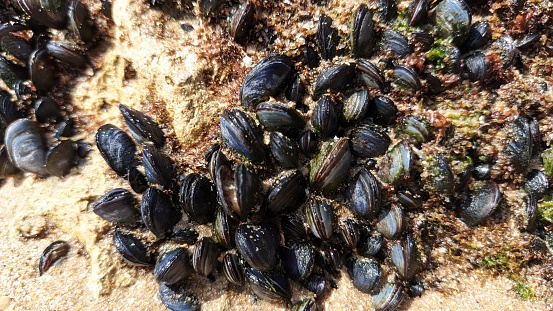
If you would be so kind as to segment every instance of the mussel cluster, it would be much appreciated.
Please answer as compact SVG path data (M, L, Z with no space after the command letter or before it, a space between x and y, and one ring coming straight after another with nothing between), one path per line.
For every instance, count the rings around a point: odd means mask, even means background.
M226 109L220 117L220 139L206 153L207 174L194 172L180 176L177 166L165 151L165 135L154 119L121 104L120 108L131 135L110 124L100 127L96 136L97 147L109 166L143 197L138 210L132 192L121 188L111 190L93 203L93 211L104 219L118 225L113 237L113 244L125 260L134 265L153 266L162 302L171 310L196 310L201 305L186 282L192 273L211 278L223 273L230 283L240 287L247 285L260 298L292 305L294 310L315 310L320 298L333 288L344 266L357 290L372 294L375 310L394 310L406 296L420 296L424 290L416 275L425 261L418 245L421 237L409 212L421 210L427 201L445 205L469 227L482 223L502 202L502 193L489 172L491 165L471 157L469 144L460 144L449 121L401 110L386 93L401 94L415 98L430 97L466 78L479 84L504 78L504 71L515 63L519 50L531 43L517 44L507 33L491 43L489 24L483 20L473 23L469 6L462 0L414 1L406 14L398 14L394 0L382 0L374 11L362 4L352 15L350 44L345 47L331 18L324 14L320 16L314 44L307 44L299 57L295 55L271 54L260 61L246 76L240 91L241 108ZM524 171L537 156L541 138L534 120L520 116L506 130L505 157L509 164ZM240 8L240 19L232 22L232 37L243 38L251 17L249 1ZM311 297L292 302L291 281L313 293ZM542 174L534 172L527 183L529 192L543 191ZM302 72L318 72L311 87L306 85ZM144 228L155 236L156 242L143 242ZM211 225L211 232L199 234L193 227ZM455 144L455 154L446 149ZM204 5L218 1L201 1Z
M76 120L71 116L72 108L68 99L67 88L73 84L73 79L91 67L86 53L95 43L98 37L98 31L91 18L88 8L79 0L57 0L51 1L29 0L16 0L0 3L0 78L3 83L0 93L0 128L2 145L0 149L0 178L4 178L21 170L43 176L51 175L60 176L66 175L79 159L85 155L88 148L84 142L70 140L76 133Z

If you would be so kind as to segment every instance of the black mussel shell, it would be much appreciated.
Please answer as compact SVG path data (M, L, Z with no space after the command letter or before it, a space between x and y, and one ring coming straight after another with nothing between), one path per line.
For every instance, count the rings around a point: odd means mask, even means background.
M308 243L295 243L288 246L282 246L279 250L280 257L282 261L282 265L290 278L294 280L304 280L310 275L313 270L315 262L315 249Z
M443 38L451 38L455 44L461 44L464 40L468 32L472 17L469 6L462 0L444 0L439 2L435 9L436 25L436 34Z
M378 175L379 179L385 183L397 185L403 181L408 180L411 176L410 170L411 171L414 154L408 145L404 142L399 142L386 153L384 157L380 161Z
M538 42L541 37L542 36L540 32L531 32L533 33L529 33L518 39L515 42L516 47L520 50L521 49L526 49L530 47L535 43Z
M409 25L411 26L415 25L420 24L424 21L426 21L428 13L429 5L429 0L413 0L409 8Z
M484 81L485 78L488 71L488 65L486 60L486 56L480 51L475 51L465 56L463 60L464 62L464 71L467 77L472 81Z
M157 281L160 283L174 284L190 276L192 269L188 252L183 247L177 247L173 249L165 252L160 255L154 268L153 273Z
M265 161L266 157L263 142L263 135L262 131L255 121L244 112L238 109L224 110L220 120L221 137L225 145L240 155L255 163L260 163Z
M139 111L120 104L119 108L125 120L127 127L137 142L141 144L147 141L151 141L158 148L164 147L165 141L165 135L157 123L150 117Z
M313 111L311 118L311 124L314 130L314 132L320 136L322 140L326 140L333 137L336 133L339 127L338 112L334 100L329 96L322 96L318 101Z
M93 212L105 220L113 223L122 224L136 224L140 218L138 209L135 206L135 200L131 192L125 189L117 188L109 191L97 199L91 206Z
M21 113L19 112L17 103L11 99L11 94L4 91L0 90L0 123L3 123L2 127L7 127L11 123L21 117ZM3 139L3 134L2 137Z
M381 95L377 95L372 102L371 106L368 112L368 116L372 119L374 123L381 125L390 125L396 122L398 114L398 110L394 102L389 98L385 96Z
M217 12L226 1L224 0L199 0L198 3L199 9L201 14L205 16L215 15Z
M382 35L382 40L381 42L383 50L389 50L395 53L400 57L403 58L410 54L414 52L413 44L403 35L397 31L393 30L385 30Z
M425 290L423 285L422 282L418 281L413 281L408 284L407 292L409 296L410 297L414 298L415 297L421 297Z
M322 58L326 60L330 60L336 56L336 50L338 43L339 45L340 38L336 29L332 27L333 19L326 15L322 14L319 19L317 36L316 37L317 41L317 45Z
M486 45L491 37L491 29L488 21L484 20L481 20L471 24L464 42L461 46L461 51L466 52L473 51Z
M32 82L36 89L40 93L48 93L54 86L57 82L58 78L56 65L53 58L48 52L45 48L37 50L31 55L29 63L29 70Z
M317 310L316 303L314 299L312 298L306 298L299 301L298 301L292 305L292 311L313 311Z
M397 9L397 5L395 0L377 0L377 9L379 13L381 21L382 20L386 23L388 23L395 19L398 14Z
M19 0L17 3L21 10L29 16L33 22L55 29L61 29L66 27L67 21L67 12L66 1L50 1L28 0Z
M238 224L238 221L230 217L221 209L218 209L215 221L213 224L213 236L217 242L225 248L230 249L235 247L235 235Z
M373 290L379 283L381 278L382 272L380 265L376 260L372 258L358 257L352 257L346 264L347 269L349 275L352 280L354 286L359 290L363 292L369 292Z
M10 161L18 168L22 170L44 176L48 175L46 167L46 142L41 129L36 122L26 119L18 119L9 125L5 132L5 145Z
M306 180L300 172L296 170L290 170L288 171L284 171L277 176L267 192L264 202L264 207L267 212L272 215L276 215L278 214L292 212L298 209L307 199L307 194L308 188Z
M512 37L508 34L504 34L491 44L490 50L499 56L503 62L503 68L507 68L513 64L516 57L518 53L518 50Z
M391 142L391 140L386 131L377 125L369 124L362 124L352 130L350 136L353 154L361 158L374 158L385 154Z
M284 104L276 102L265 102L258 105L256 109L257 118L266 130L273 131L278 131L290 136L297 136L302 131L305 126L305 121L298 111Z
M393 239L397 237L403 230L406 224L404 214L400 206L393 203L390 208L382 211L377 220L376 226L376 230L382 234L385 237L389 239Z
M335 274L340 273L345 261L346 257L346 251L342 246L338 246L327 244L318 250L320 256L319 260L319 264L323 266L328 271Z
M0 178L5 178L12 175L16 174L19 170L10 160L6 150L5 145L1 145L3 146L0 146Z
M299 242L303 241L307 239L306 229L304 225L303 220L296 214L286 214L281 217L281 227L285 241L287 245L295 242Z
M296 144L294 141L280 133L276 132L272 132L270 135L270 146L271 152L276 163L280 166L287 168L294 168L298 166L298 153Z
M329 287L329 283L324 276L320 274L312 273L310 277L301 284L307 289L312 292L317 296L321 296Z
M431 49L434 45L435 41L433 36L430 33L422 31L423 32L416 31L411 34L414 42L420 46L421 51L427 51Z
M269 222L263 222L259 223L243 223L239 225L236 234L236 247L238 251L249 265L254 268L259 270L266 271L271 270L276 264L277 260L276 256L280 238L280 234L277 226Z
M247 75L242 86L240 93L240 100L243 106L252 110L260 102L269 98L267 97L277 95L284 87L291 76L293 69L293 65L290 59L286 55L271 54L258 63Z
M170 236L169 239L179 244L187 244L191 245L196 243L198 239L199 235L199 234L194 227L186 227L184 228L180 228L173 231Z
M533 193L531 193L527 195L526 202L527 203L526 210L526 219L525 228L524 228L526 232L533 232L536 228L536 223L538 215L538 206L537 202L536 197Z
M350 191L351 195L349 209L357 216L370 221L379 213L382 203L382 193L380 184L374 176L367 170L364 169L360 171L355 180L350 186Z
M124 178L128 177L131 168L136 168L137 164L136 155L136 146L132 139L124 132L115 126L110 124L105 124L99 128L96 134L96 144L102 156L109 166L113 170L120 176Z
M169 309L175 311L196 311L200 309L200 303L198 299L194 296L186 291L179 285L174 285L172 286L165 283L161 283L159 288L159 292L160 298L163 304Z
M306 45L303 49L303 61L307 67L312 68L310 69L316 68L319 66L320 62L320 58L318 54L315 50L315 49L308 45Z
M0 45L3 51L7 54L12 56L16 58L20 61L24 63L28 62L30 56L33 50L33 48L30 42L24 38L23 38L12 33L7 33L9 34L0 35Z
M540 198L544 195L549 188L549 181L545 173L539 170L531 170L525 177L525 182L524 187L526 191L535 195Z
M338 232L341 240L343 241L344 245L351 249L355 249L357 245L361 236L360 225L356 220L349 218L340 223Z
M285 90L285 95L286 99L295 103L296 103L296 108L298 108L298 105L302 104L304 95L305 95L305 87L299 75L296 75L288 85Z
M531 160L537 155L541 139L538 125L536 120L531 119L521 116L519 116L516 120L509 124L507 128L508 136L505 148L505 152L514 170L521 173L527 169Z
M365 4L361 4L353 14L352 28L350 32L351 47L352 53L355 58L368 58L372 55L376 41L376 36L372 13Z
M390 256L392 261L394 265L397 269L399 276L404 280L410 280L414 275L417 271L419 264L419 260L417 248L412 234L409 233L399 241L393 244L391 248L391 252Z
M70 140L64 140L51 147L46 154L46 169L49 174L60 177L66 176L74 166L76 164L77 156L77 144Z
M147 229L151 231L157 238L164 238L171 232L173 227L181 218L180 210L175 207L168 195L155 188L149 187L144 193L142 198L141 209L142 220Z
M148 183L146 178L143 173L138 170L137 167L130 167L127 179L133 191L137 193L143 193L148 187Z
M233 15L230 24L230 34L234 39L235 41L239 42L245 38L252 27L254 22L255 14L255 8L252 2L246 1L241 5Z
M455 181L453 172L449 164L441 154L435 154L427 157L422 176L424 183L424 188L430 192L433 192L443 197L448 197L452 195L455 189Z
M397 202L403 207L407 210L418 210L422 208L423 203L419 197L412 193L408 190L398 190L396 193Z
M373 305L376 311L390 311L395 310L397 306L401 303L405 295L403 289L401 285L397 283L393 284L387 284L376 294L372 295Z
M220 250L218 245L211 238L205 237L197 242L194 249L192 257L192 265L195 271L202 276L206 276L210 275L213 270L216 269L218 262L217 260L220 254Z
M279 302L283 301L289 302L291 298L291 287L288 278L280 272L276 271L262 272L250 267L246 268L246 277L250 285L250 287L255 294L261 298L274 302Z
M370 99L369 94L367 89L362 89L351 94L345 101L343 105L343 117L346 122L356 122L360 120L364 117L368 110L370 106Z
M245 269L243 261L238 254L231 252L227 252L223 257L223 271L226 277L229 282L238 286L243 286L245 283Z
M469 226L474 226L479 224L483 221L497 208L501 201L502 196L497 184L492 181L486 181L475 185L473 190L466 192L460 200L458 207L459 217Z
M219 200L224 210L229 216L241 219L246 217L254 208L258 202L262 188L262 183L255 173L250 171L243 163L237 163L233 176L231 171L225 166L221 166L217 174L216 184Z
M322 240L326 240L330 239L333 233L333 227L335 220L334 212L334 208L333 203L323 198L317 197L312 197L309 201L305 206L305 211L307 222L312 233L317 238Z
M192 220L202 224L212 221L215 217L217 202L217 198L215 188L209 179L197 173L191 173L184 178L179 192L179 202L184 210L190 218Z
M356 67L358 74L365 85L370 88L374 88L382 91L385 84L385 80L379 69L372 63L368 60L364 59L359 59L357 62Z
M357 249L359 255L367 257L374 256L381 250L383 243L384 239L382 234L376 231L372 231L368 236L362 238L358 245Z
M49 270L50 267L60 260L67 256L68 252L69 254L70 246L68 242L62 241L55 241L48 246L43 252L40 258L39 263L39 274L40 276L44 273Z
M74 68L78 68L83 69L89 64L88 59L86 55L80 51L78 47L65 42L57 41L50 41L44 46L48 53L50 55L63 64L65 64L69 67Z
M415 144L415 146L420 147L424 143L429 142L433 138L432 129L430 125L426 121L416 117L412 116L406 116L400 120L399 124L395 128L396 135L402 137L407 140Z
M416 92L421 90L422 86L421 82L416 72L411 68L405 65L398 65L393 69L392 80L395 85L402 89Z
M318 139L314 132L310 130L306 130L302 135L299 140L299 143L300 151L302 151L304 155L309 156L313 153L315 153L317 149L318 145Z
M350 64L342 64L331 67L327 69L318 76L313 86L313 98L317 99L327 91L334 92L340 92L346 86L354 80L355 72L354 66Z
M60 120L63 118L61 109L57 103L50 97L39 97L33 104L35 112L35 116L38 122L44 123L51 122L55 122Z
M170 189L172 185L175 174L175 168L172 160L164 153L159 150L151 143L146 143L143 145L142 160L145 174L150 184L158 185L165 189Z
M4 81L5 85L9 87L13 87L18 81L26 79L26 74L23 68L19 66L15 65L6 59L2 56L0 56L0 79Z
M94 37L95 33L95 29L92 22L87 6L83 5L82 0L70 0L67 13L68 17L68 29L74 33L82 42L88 43L92 41Z
M313 159L310 164L309 180L312 187L315 191L319 191L326 192L331 191L339 187L346 176L348 175L351 164L351 156L349 140L346 138L341 138L335 140L323 143L320 151L316 158Z
M137 237L130 233L126 233L116 230L113 236L113 243L116 249L123 258L129 263L133 265L144 266L149 266L154 264L154 262L146 247Z

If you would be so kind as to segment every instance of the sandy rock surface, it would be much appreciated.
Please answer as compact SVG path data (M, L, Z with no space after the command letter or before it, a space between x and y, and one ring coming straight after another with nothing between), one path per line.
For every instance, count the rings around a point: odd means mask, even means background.
M110 171L94 146L90 156L66 178L52 177L41 179L27 174L6 180L0 192L0 226L2 230L0 249L0 310L166 310L157 296L158 286L149 269L132 267L123 262L111 244L113 227L92 213L88 205L98 197L114 187L127 187L126 183ZM205 43L230 39L219 26L203 30L200 19L173 18L130 0L113 0L112 42L93 76L84 77L72 91L73 104L77 106L82 138L94 145L94 133L101 124L111 123L124 128L117 104L124 104L156 116L166 132L175 142L167 147L174 151L183 171L198 168L204 169L203 152L216 136L218 114L226 107L238 104L238 88L245 73L259 58L254 50L245 52L238 49L213 50ZM409 300L403 307L410 310L552 310L551 302L535 299L527 301L521 299L513 292L513 282L506 277L474 272L457 274L455 265L438 267L437 275L456 275L444 281L449 289L445 292L430 289L420 298ZM228 284L222 277L212 284L198 277L191 279L191 285L203 303L202 310L269 310L283 307L254 299L248 289L240 290ZM354 289L344 272L337 285L324 304L326 310L371 310L371 297ZM69 257L40 277L37 266L41 251L55 240L67 240L72 246ZM180 27L185 22L197 29L188 33ZM214 62L228 56L228 63L224 66ZM219 55L213 60L205 55ZM32 235L37 237L26 238L21 235ZM129 79L129 71L136 73Z

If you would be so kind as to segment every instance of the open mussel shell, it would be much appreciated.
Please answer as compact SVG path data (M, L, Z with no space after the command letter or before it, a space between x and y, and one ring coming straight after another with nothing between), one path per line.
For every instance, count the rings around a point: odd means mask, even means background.
M184 178L179 192L179 202L191 220L203 224L210 222L214 219L217 205L217 197L214 185L208 178L196 173L191 173Z
M364 59L360 59L357 61L356 68L359 76L363 82L367 87L377 89L381 91L383 90L385 83L384 77L381 73L377 66L376 66L368 60Z
M330 239L333 233L333 227L335 220L333 203L330 201L320 197L312 197L306 205L305 208L306 219L312 234L319 239L324 240Z
M368 58L372 55L376 41L376 36L374 24L372 19L373 15L372 13L365 4L361 4L354 13L350 33L351 47L352 53L355 58Z
M382 270L379 263L375 259L371 258L367 258L358 256L355 256L350 258L346 264L347 269L354 286L359 290L363 292L369 292L373 290L379 284L382 274Z
M272 132L270 135L270 146L271 152L276 163L280 166L287 168L294 168L298 166L298 149L296 144L294 141L280 133L276 132Z
M282 265L290 278L294 280L303 280L310 276L315 264L315 249L308 243L295 243L287 246L282 246L279 250L280 257L282 261Z
M194 249L192 256L192 265L194 269L199 275L206 276L210 275L213 270L216 269L218 262L217 260L220 254L220 250L218 245L211 238L205 237L197 242Z
M70 140L64 140L51 147L46 154L46 169L49 174L60 177L66 176L74 166L76 164L77 156L77 144Z
M381 42L383 50L389 50L393 52L399 56L399 57L403 58L410 54L414 52L413 44L403 35L397 31L393 30L385 30L382 35L382 39Z
M396 185L410 178L411 176L410 172L412 167L412 163L414 155L409 146L404 142L399 142L386 153L384 157L380 160L379 167L378 176L380 180L386 183Z
M215 221L213 224L213 235L216 241L225 248L230 249L235 247L235 235L238 224L238 221L230 217L221 209L219 209L216 216Z
M362 124L355 128L354 128L350 135L353 154L361 158L374 158L385 154L391 142L391 140L386 131L378 125L368 124Z
M240 219L246 218L257 204L262 188L262 183L255 173L250 171L243 163L238 163L233 174L229 168L225 166L221 166L218 171L216 181L217 192L219 196L219 200L224 210L229 216Z
M194 296L186 291L179 285L169 285L166 283L161 283L159 288L159 292L160 298L162 302L165 306L171 310L176 311L195 311L200 309L200 303L198 299Z
M293 65L290 59L286 55L271 54L259 62L247 75L242 85L240 93L240 100L243 106L247 108L252 109L260 102L278 94L284 87L290 78L293 71Z
M254 5L250 1L246 1L241 5L233 15L230 24L230 30L229 32L236 42L239 42L245 38L250 30L252 28L255 16L255 9Z
M158 185L165 189L170 189L172 185L175 174L175 168L172 160L164 153L159 150L151 143L147 143L143 145L142 160L146 177L150 184Z
M260 298L273 302L280 302L284 301L289 302L291 298L291 288L289 280L283 273L276 271L262 272L250 267L246 268L246 278L253 292Z
M351 195L349 209L357 216L370 221L379 213L382 203L382 196L380 183L377 180L369 171L364 169L359 172L354 181L350 186L350 191Z
M239 286L243 286L245 283L245 269L243 261L238 254L231 252L227 252L223 257L223 261L222 263L223 267L223 271L228 281L233 284Z
M142 266L150 266L154 264L153 260L145 245L137 237L130 233L125 233L119 230L115 230L113 237L113 242L114 246L121 256L129 263L133 265Z
M339 126L338 113L334 100L329 96L324 95L320 98L314 108L311 118L311 124L314 130L314 132L320 136L322 140L326 140L334 136L337 131Z
M22 170L44 176L49 175L46 166L46 142L42 131L38 124L33 121L26 119L18 119L9 125L5 132L5 145L10 161L18 168Z
M99 128L96 134L96 144L100 153L109 166L114 171L120 176L124 178L128 177L131 168L136 168L137 164L136 155L136 146L133 140L125 132L113 125L109 124L105 124Z
M444 0L439 2L435 9L436 29L439 36L443 38L451 38L455 44L461 44L465 38L471 24L472 15L468 6L463 0Z
M348 175L351 164L351 156L349 140L345 138L338 139L323 143L319 154L311 161L310 166L309 180L312 187L315 191L329 192L335 189L341 185L344 178Z
M351 94L345 101L343 105L343 116L346 122L356 122L360 120L364 117L370 106L370 99L369 94L367 89L362 89Z
M406 236L392 245L390 253L391 260L396 268L399 275L403 280L410 280L415 274L419 265L419 258L417 248L412 234L408 233Z
M131 192L125 189L117 188L109 191L97 199L91 206L93 212L105 220L117 224L136 224L140 218L139 212L135 205L135 199Z
M308 186L306 180L300 172L296 170L288 170L280 173L275 179L268 190L264 202L264 208L267 213L272 215L276 215L296 211L307 199L307 193Z
M177 247L161 254L154 268L153 273L157 281L161 283L166 283L169 285L174 284L190 276L192 269L189 256L187 250L181 247Z
M146 141L150 141L158 148L164 147L165 141L165 135L159 126L152 118L137 110L128 107L120 103L119 108L125 120L127 127L136 141L141 144Z
M401 303L405 295L402 286L397 283L392 284L387 284L376 294L372 295L373 305L376 311L391 311L395 309Z
M382 234L385 237L389 239L393 239L397 237L403 230L406 224L405 216L400 206L392 203L391 207L382 211L377 220L376 226L376 230Z
M141 212L142 220L147 229L151 231L157 238L164 238L171 232L173 227L181 218L181 211L175 207L169 196L156 188L150 187L144 193L142 197L141 208Z
M392 82L400 88L406 90L416 92L421 90L422 86L421 82L417 74L411 67L404 65L398 65L393 69L392 78Z
M341 64L329 68L324 71L317 77L315 82L313 86L313 98L317 99L327 91L334 92L340 92L343 88L354 80L355 72L354 66L350 64Z
M278 227L274 224L269 222L251 223L246 222L239 225L236 234L236 247L238 251L249 265L257 270L266 271L271 269L276 265L277 259L276 255L280 239L280 235Z
M333 22L332 18L324 14L319 17L318 28L317 37L316 35L317 44L321 57L326 60L330 60L336 56L336 50L338 43L339 45L340 38L336 29L331 26Z
M266 158L263 142L263 134L261 128L257 125L253 119L244 112L238 109L230 109L224 111L220 119L221 137L225 145L240 155L255 163L265 162Z
M468 226L474 226L479 224L485 220L500 204L502 196L498 186L494 181L486 181L476 184L473 190L466 192L457 205L459 216Z
M284 104L275 102L265 102L257 105L256 110L257 118L266 130L273 131L278 131L290 136L297 136L305 126L305 121L298 111Z

